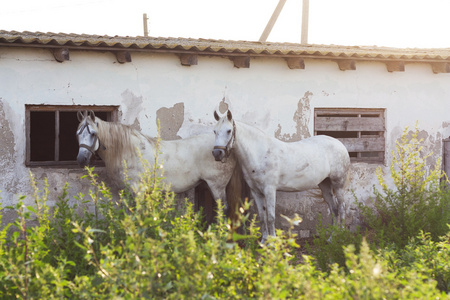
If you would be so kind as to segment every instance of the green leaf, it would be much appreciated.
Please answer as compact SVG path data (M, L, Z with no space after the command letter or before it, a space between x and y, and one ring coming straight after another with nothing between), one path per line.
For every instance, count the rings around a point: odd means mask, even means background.
M98 232L102 233L106 233L106 231L98 229L91 228L86 230L88 231L86 232L93 233Z
M74 244L80 248L86 251L88 249L83 245L81 244L76 241L73 241Z
M32 212L35 213L37 212L35 207L31 206L27 206L27 209Z
M240 233L233 232L232 237L233 241L236 241L243 240L251 238L251 236L239 234Z

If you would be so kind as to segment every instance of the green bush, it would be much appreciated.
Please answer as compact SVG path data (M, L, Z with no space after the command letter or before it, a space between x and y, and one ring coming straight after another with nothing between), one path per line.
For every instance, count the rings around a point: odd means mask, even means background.
M423 140L418 138L419 131L417 125L412 135L408 134L408 127L404 130L400 141L397 141L396 150L393 154L393 160L390 167L390 176L395 187L390 189L379 167L377 171L377 176L382 190L374 189L373 206L356 201L361 213L363 223L374 232L372 241L381 247L392 245L401 249L407 245L410 239L415 237L422 231L429 233L433 240L437 241L440 236L447 234L447 226L450 222L450 198L449 189L441 184L442 175L440 158L436 162L434 168L428 169L425 162L432 154L422 155L423 150L421 144Z
M52 245L48 243L48 235L52 230L49 219L49 208L46 204L46 198L48 191L46 183L43 198L39 197L37 191L34 195L36 205L26 207L23 203L24 197L21 197L15 207L7 207L15 210L18 215L16 221L3 228L0 235L0 277L1 281L0 290L0 296L4 299L22 298L27 299L43 298L50 299L62 299L70 295L68 288L72 283L68 280L69 267L74 265L74 261L69 261L66 256L52 257L50 254L52 250ZM38 222L38 225L30 226L30 222ZM31 184L36 185L33 179Z
M380 254L388 263L389 268L393 270L397 270L402 273L413 271L424 275L435 280L437 284L438 289L447 293L450 293L450 243L450 231L438 241L433 241L429 233L420 232L420 233L416 238L411 240L409 244L401 252L397 252L383 248Z
M355 247L352 245L345 247L344 251L346 256L346 265L348 272L334 268L331 272L327 280L331 286L336 285L340 292L339 299L439 299L447 296L436 289L436 281L429 277L413 269L404 269L401 273L394 269L389 269L388 262L379 257L377 257L370 251L369 246L364 239L359 254L355 254Z
M447 225L450 221L450 195L447 187L440 184L443 178L440 169L440 160L437 160L434 169L427 170L425 162L432 154L422 155L423 150L421 146L422 140L418 139L418 131L417 126L413 133L408 133L408 128L405 129L393 155L393 161L391 165L391 177L395 187L393 190L388 187L380 168L376 171L382 190L377 190L374 186L374 205L366 205L355 198L360 211L365 229L357 228L352 232L339 226L323 226L320 218L317 230L317 234L313 239L311 245L306 245L307 250L314 258L315 265L323 271L330 272L334 263L348 272L347 260L344 249L350 245L354 245L355 253L359 253L363 235L370 241L369 247L373 250L389 248L403 253L405 247L416 249L417 244L409 245L422 232L427 232L426 235L433 241L438 241L440 236L447 234L448 230ZM447 291L439 282L439 289Z
M121 192L119 197L113 197L107 187L98 180L92 169L88 169L85 178L93 184L88 196L80 194L73 199L69 199L66 185L52 214L46 203L48 194L47 183L41 192L32 176L35 205L25 207L23 196L13 208L18 214L17 220L0 230L0 299L7 299L197 299L301 299L446 298L444 292L448 291L449 275L447 264L449 253L449 235L438 244L424 235L408 245L403 255L390 251L373 252L360 235L351 235L343 229L334 228L332 242L326 242L331 233L324 229L319 232L320 240L314 246L314 256L299 257L295 234L280 231L264 245L259 244L260 235L254 218L239 213L237 223L232 223L223 216L220 202L216 222L205 228L200 212L195 212L187 200L182 211L176 209L174 194L166 191L155 169L147 162L143 162L146 169L135 189ZM245 234L235 231L240 224L246 224ZM300 220L288 220L292 226ZM331 258L322 253L332 253ZM244 212L247 204L240 211Z
M315 262L317 267L322 270L328 272L330 271L333 264L337 264L341 267L345 268L346 256L345 258L344 247L350 245L355 245L358 253L363 238L359 226L354 233L339 225L324 226L322 223L322 218L320 215L317 227L317 234L312 241L312 245L306 244L307 251L315 258Z

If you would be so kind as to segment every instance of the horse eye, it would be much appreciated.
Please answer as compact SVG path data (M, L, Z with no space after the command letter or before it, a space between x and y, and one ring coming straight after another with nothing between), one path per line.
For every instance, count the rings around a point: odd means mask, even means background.
M230 134L231 133L231 129L227 130L227 133Z
M216 130L213 130L214 134L216 134Z

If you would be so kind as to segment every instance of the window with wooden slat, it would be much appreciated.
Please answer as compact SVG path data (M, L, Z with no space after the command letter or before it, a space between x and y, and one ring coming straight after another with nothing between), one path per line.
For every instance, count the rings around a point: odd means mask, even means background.
M77 167L78 142L76 136L76 132L79 122L77 118L77 112L80 110L93 110L96 116L105 121L117 121L117 106L64 106L42 105L26 105L26 135L27 139L26 148L26 166L32 166ZM94 159L93 165L102 165L100 158Z
M346 146L352 162L367 162L380 163L384 162L385 152L385 109L361 109L339 108L315 108L314 131L316 135L327 135L338 139Z

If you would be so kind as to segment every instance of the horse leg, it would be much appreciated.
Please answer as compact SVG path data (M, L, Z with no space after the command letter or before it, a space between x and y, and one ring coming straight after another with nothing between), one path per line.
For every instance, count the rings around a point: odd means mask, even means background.
M209 187L215 201L219 200L219 198L222 202L223 206L223 208L225 216L228 216L229 210L228 212L229 208L227 201L226 192L226 186L219 186L210 181L206 181L206 182Z
M346 210L346 204L344 196L345 188L347 180L347 175L343 175L345 176L335 176L331 178L331 186L334 192L335 197L336 195L337 206L339 214L339 223L341 227L345 226Z
M267 188L265 192L265 203L266 209L265 213L266 213L268 231L269 235L276 236L275 225L276 213L275 215L276 207L276 189L272 188Z
M267 239L268 233L268 228L266 214L265 200L264 196L260 194L255 192L252 190L251 192L252 196L255 201L256 204L261 225L260 225L262 236L261 243L263 243L264 244Z
M319 185L320 190L321 189L323 196L324 199L327 203L330 210L332 214L332 225L333 225L338 216L338 208L334 198L332 188L331 181L329 178L325 178Z
M344 199L344 189L341 187L335 187L334 189L334 193L335 193L339 208L339 222L341 226L345 226L346 211L346 207Z

